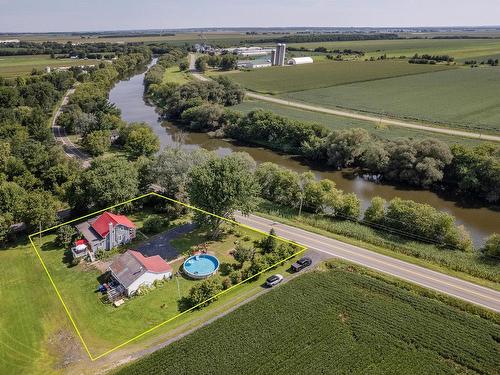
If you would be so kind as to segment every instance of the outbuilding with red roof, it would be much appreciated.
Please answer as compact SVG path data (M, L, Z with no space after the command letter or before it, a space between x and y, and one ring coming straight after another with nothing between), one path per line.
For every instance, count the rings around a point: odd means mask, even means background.
M132 250L127 250L126 252L117 257L109 267L112 276L120 285L128 296L134 295L141 286L148 286L159 280L163 280L172 276L172 267L164 259L157 255L146 257L139 252Z

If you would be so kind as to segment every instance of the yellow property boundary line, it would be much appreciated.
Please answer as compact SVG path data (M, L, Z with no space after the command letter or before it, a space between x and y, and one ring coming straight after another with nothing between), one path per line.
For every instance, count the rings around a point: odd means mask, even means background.
M170 198L154 192L151 192L126 201L94 212L31 234L28 236L37 256L41 263L74 329L91 361L94 361L107 355L133 342L181 316L230 291L242 284L250 280L255 278L273 268L305 251L306 247L278 236L273 235L238 222L233 220L222 217L198 208ZM198 304L160 323L128 340L97 356L93 356L89 349L62 296L38 250L33 240L33 237L58 228L64 225L70 224L103 212L149 196L155 196L186 207L202 213L216 217L224 221L277 239L283 242L299 247L300 250L288 257L270 266L258 273L242 281Z

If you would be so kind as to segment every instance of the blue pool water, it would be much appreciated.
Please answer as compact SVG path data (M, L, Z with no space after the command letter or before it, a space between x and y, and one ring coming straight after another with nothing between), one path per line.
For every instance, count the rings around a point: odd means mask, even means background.
M206 254L202 254L196 255L190 257L184 262L183 267L185 273L189 276L193 278L203 278L207 277L211 275L217 271L219 267L219 260L214 256Z

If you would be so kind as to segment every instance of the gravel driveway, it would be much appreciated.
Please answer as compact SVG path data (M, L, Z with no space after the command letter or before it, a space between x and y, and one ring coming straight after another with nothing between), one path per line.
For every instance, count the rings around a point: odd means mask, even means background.
M176 227L150 238L138 246L137 250L141 253L146 256L160 255L164 260L169 261L175 259L179 256L179 252L170 243L170 241L195 229L197 224L191 223Z

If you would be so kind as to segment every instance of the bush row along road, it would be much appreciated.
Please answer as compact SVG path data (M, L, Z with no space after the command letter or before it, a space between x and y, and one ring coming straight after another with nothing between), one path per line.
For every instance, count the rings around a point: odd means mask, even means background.
M381 124L396 126L438 133L469 138L485 140L489 141L500 142L500 136L477 133L424 125L393 119L360 114L352 112L337 110L319 106L312 105L295 101L291 101L269 96L246 91L246 97L261 100L299 109L315 112L350 118ZM194 64L195 59L194 55L190 54L189 59L190 63L190 67L193 77L199 80L205 81L210 79L196 71Z
M336 240L254 215L244 216L237 213L236 218L238 222L253 228L267 232L273 227L277 235L305 246L311 251L327 254L333 257L349 261L375 270L466 301L500 313L500 292L419 266Z

